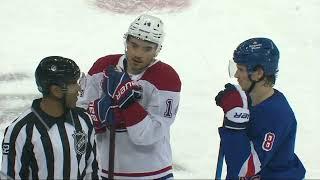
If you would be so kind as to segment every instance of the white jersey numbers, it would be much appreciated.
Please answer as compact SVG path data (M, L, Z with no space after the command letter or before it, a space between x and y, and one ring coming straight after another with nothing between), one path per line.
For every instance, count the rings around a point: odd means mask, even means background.
M272 148L275 138L275 134L270 132L266 133L265 136L264 141L262 145L262 149L266 151L270 151Z

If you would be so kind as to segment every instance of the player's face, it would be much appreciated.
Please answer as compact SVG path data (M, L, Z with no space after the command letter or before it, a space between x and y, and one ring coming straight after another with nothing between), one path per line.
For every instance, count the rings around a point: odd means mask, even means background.
M80 89L81 90L80 86L77 81L72 81L71 83L67 85L67 90L65 95L66 99L66 107L71 108L72 108L76 107L77 97L79 93Z
M127 54L128 68L127 66L128 73L137 74L141 73L148 66L153 62L156 55L157 44L146 41L132 37L127 38Z
M246 66L237 64L237 69L235 74L234 77L238 79L237 80L242 89L242 90L246 91L249 90L250 87L252 82L250 81L247 70Z

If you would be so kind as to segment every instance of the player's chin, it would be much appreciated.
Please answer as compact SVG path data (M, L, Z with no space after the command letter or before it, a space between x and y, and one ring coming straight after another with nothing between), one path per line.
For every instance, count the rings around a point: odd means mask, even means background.
M243 85L245 84L240 81L238 81L239 86L240 86L243 91L247 91L248 90L247 86Z
M74 102L69 104L68 103L68 108L75 108L76 107L76 103Z
M145 70L146 66L141 64L137 65L136 65L132 68L137 72L143 72L141 71Z

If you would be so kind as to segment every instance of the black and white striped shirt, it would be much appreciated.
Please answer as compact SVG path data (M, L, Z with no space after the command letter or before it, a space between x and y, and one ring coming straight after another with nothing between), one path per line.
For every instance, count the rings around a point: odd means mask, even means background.
M94 130L89 116L81 108L74 108L63 116L57 118L49 116L40 109L40 103L41 99L36 99L29 110L25 111L22 115L6 128L2 146L3 153L1 171L15 179L78 179L97 178L97 174L98 166L96 156L96 146L94 138Z

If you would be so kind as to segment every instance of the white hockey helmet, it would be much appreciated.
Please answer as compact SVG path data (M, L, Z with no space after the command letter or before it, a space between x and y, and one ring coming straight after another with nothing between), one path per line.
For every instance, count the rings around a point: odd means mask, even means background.
M157 53L160 51L164 37L163 22L157 17L145 14L143 14L136 18L130 25L126 34L125 35L125 39L127 39L127 36L130 35L137 38L154 43L158 44Z

